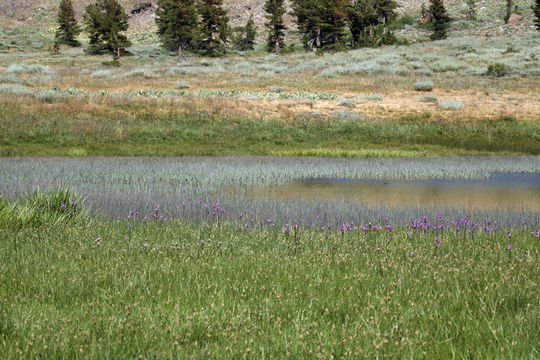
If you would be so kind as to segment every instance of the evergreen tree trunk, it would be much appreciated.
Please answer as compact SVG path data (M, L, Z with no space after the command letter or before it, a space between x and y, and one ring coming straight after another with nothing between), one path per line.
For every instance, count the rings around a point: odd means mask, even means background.
M471 21L472 20L476 20L476 5L475 1L477 0L467 0L467 20Z
M504 20L505 20L505 23L508 23L508 21L512 13L513 1L514 0L507 0L506 13Z
M264 23L269 32L267 40L266 49L269 52L274 52L279 56L281 52L281 49L284 45L284 34L285 26L283 22L283 16L286 12L283 0L266 0L264 7L264 11L267 13L266 18L268 22Z
M275 49L276 55L280 55L281 50L280 47L280 42L279 35L276 34L275 37Z
M430 12L431 12L433 19L433 34L430 36L431 40L439 40L447 38L447 30L450 19L447 14L444 5L443 0L431 0Z
M533 7L533 10L536 18L535 21L534 21L538 31L540 31L540 0L536 0L536 6Z
M182 62L183 60L183 48L182 44L179 44L178 49L178 62Z

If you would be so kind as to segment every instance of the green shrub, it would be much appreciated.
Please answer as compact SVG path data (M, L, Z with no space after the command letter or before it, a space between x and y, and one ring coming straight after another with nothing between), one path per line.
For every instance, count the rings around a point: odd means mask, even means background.
M277 93L281 93L290 91L290 89L286 87L280 86L272 86L268 89L272 92Z
M33 76L26 80L27 84L30 83L43 83L50 82L53 80L53 76L49 75L41 75L37 76Z
M160 75L155 73L150 69L141 68L137 68L130 71L123 76L130 77L142 77L148 79L160 78Z
M356 108L356 104L353 102L347 100L343 100L339 105L343 107L350 108Z
M492 64L489 64L487 69L486 76L502 77L508 74L508 69L506 65L502 63L496 63Z
M440 106L442 109L449 110L460 110L464 108L464 104L462 102L458 101L448 101L441 103Z
M412 26L416 24L417 20L415 16L411 14L406 14L390 22L388 26L388 29L393 30L400 30L404 28L406 27L404 26Z
M180 81L175 84L175 89L186 89L190 88L190 84L186 82Z
M106 61L102 62L102 65L107 66L116 67L120 67L121 65L121 63L117 60L114 60L110 61Z
M52 103L58 98L59 94L54 91L47 90L45 91L41 91L35 94L36 98L40 101L47 103Z
M36 64L11 64L6 71L7 73L20 74L55 74L56 72L55 70L47 66Z
M0 94L19 96L27 96L32 95L34 94L32 90L27 88L27 87L17 84L1 84L0 87Z
M93 72L92 71L91 77L94 78L101 78L112 79L114 74L114 71L112 70L97 70Z
M335 70L337 69L329 68L324 70L319 74L319 77L324 78L335 78L338 76L338 72Z
M346 122L362 122L366 120L364 116L347 111L341 111L343 112L338 112L335 114L335 118Z
M419 96L417 99L417 101L427 103L438 103L438 99L437 96L433 95L427 95L425 96Z
M23 80L22 80L18 77L14 75L8 75L4 76L0 76L0 83L4 83L19 84L23 83Z
M432 76L434 73L431 69L427 68L422 68L418 70L418 74L424 76Z
M384 95L380 93L373 93L375 94L370 94L358 97L356 100L363 103L368 102L383 102L384 100Z
M420 81L413 84L414 89L417 91L432 91L434 86L432 81L426 80L428 81Z

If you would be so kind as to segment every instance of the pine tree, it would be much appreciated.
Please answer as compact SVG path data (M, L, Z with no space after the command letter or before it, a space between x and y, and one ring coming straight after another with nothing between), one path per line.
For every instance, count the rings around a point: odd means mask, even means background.
M318 1L316 0L292 0L292 6L293 10L292 13L296 18L298 29L303 36L303 42L305 47L315 49L321 47L321 29L323 21L317 5Z
M156 11L156 22L158 29L158 34L165 49L178 51L178 62L183 61L183 51L188 48L191 42L197 38L198 24L198 17L194 0L157 0L158 7Z
M345 28L348 12L350 0L293 0L293 15L295 15L297 24L300 31L303 35L304 46L308 48L332 47L340 42Z
M251 14L248 21L244 27L237 28L237 34L233 40L233 45L236 50L243 51L253 50L255 43L255 39L257 35L257 31L254 20Z
M348 20L349 27L352 37L353 47L356 47L366 43L366 39L371 30L372 27L377 25L378 17L378 12L376 6L376 0L356 0L349 9Z
M274 52L278 55L280 54L281 50L284 46L284 32L286 28L283 20L283 16L286 12L284 4L284 0L266 0L264 7L264 11L269 15L265 16L268 21L265 25L268 30L267 49L270 52Z
M246 51L247 50L253 50L255 45L255 40L257 36L257 29L254 22L253 15L250 15L250 17L248 20L244 29L245 31L245 35L244 42Z
M511 0L507 0L506 3L506 13L504 19L505 23L508 23L508 21L512 13L513 1Z
M476 20L476 0L467 0L467 20L472 21Z
M535 21L535 25L536 25L538 31L540 31L540 0L536 0L536 6L532 8L536 17Z
M349 8L350 4L350 0L319 0L319 11L323 20L321 24L322 34L322 42L324 47L334 47L340 42L343 37Z
M391 20L395 19L396 15L396 14L394 10L398 7L398 4L394 1L396 0L377 0L375 6L377 10L378 16L379 17L383 19L383 24L386 24Z
M96 54L111 53L116 61L119 59L121 54L126 53L126 48L132 44L123 33L128 29L128 16L117 0L96 0L96 2L87 6L84 16L84 21L86 25L86 30L90 39L87 51L92 54Z
M71 0L61 0L60 2L57 23L58 21L58 27L55 36L55 45L64 44L71 46L79 46L80 44L75 38L80 34L81 30L76 20L72 2Z
M202 48L206 55L215 57L224 55L226 50L226 46L228 42L231 30L228 24L229 19L227 15L227 11L222 7L222 0L201 0L199 6L198 11L202 21L201 26Z
M447 30L449 25L450 19L447 14L442 0L431 0L430 12L431 12L433 19L433 34L429 37L433 40L439 40L447 38Z

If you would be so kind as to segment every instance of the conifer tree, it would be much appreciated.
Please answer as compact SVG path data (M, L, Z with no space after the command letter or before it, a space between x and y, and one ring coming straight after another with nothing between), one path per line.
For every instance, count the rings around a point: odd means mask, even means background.
M476 0L467 0L467 20L472 21L476 20Z
M76 20L72 2L71 0L61 0L60 2L58 16L57 20L58 26L55 36L55 45L58 46L58 44L65 44L71 46L79 46L80 44L75 38L80 34L81 30Z
M245 33L244 42L245 46L245 50L253 50L255 45L255 40L257 36L257 30L253 16L251 14L244 28Z
M447 30L449 25L450 19L447 14L442 0L431 0L430 12L431 12L433 19L433 34L429 37L433 40L439 40L447 38Z
M96 2L87 6L84 16L84 21L86 25L86 30L90 39L87 51L92 54L96 54L111 53L116 61L119 59L122 53L126 53L126 48L132 44L123 33L128 29L128 16L122 6L115 0L96 0Z
M231 31L228 23L229 19L227 15L227 11L222 7L222 0L201 0L199 6L198 11L202 21L201 24L202 49L206 55L215 57L224 55Z
M383 24L387 24L390 20L393 20L396 16L395 11L394 11L398 6L398 5L395 0L377 0L375 6L377 10L378 16L383 19Z
M298 29L303 36L303 42L305 47L315 49L321 47L321 28L323 20L321 17L322 14L318 11L317 0L292 0L292 13L296 18Z
M269 52L274 52L278 55L280 54L281 50L284 46L284 31L286 28L283 20L283 16L286 12L284 0L266 0L264 7L264 11L268 14L265 18L269 21L265 25L269 32L266 47Z
M183 51L188 48L191 42L197 38L198 26L198 17L194 0L158 0L158 7L156 11L156 23L158 27L158 34L165 49L178 51L178 62L183 61Z
M323 20L321 24L323 46L334 46L338 44L344 35L344 30L346 23L348 11L350 4L350 0L319 0L319 12L321 12Z
M534 13L536 17L535 21L535 25L536 25L538 31L540 31L540 0L536 0L536 4L533 8Z
M506 3L506 13L504 19L505 23L508 23L508 21L512 13L513 1L511 0L507 0Z
M234 47L236 50L243 51L253 50L255 43L255 39L257 35L257 29L252 15L251 14L245 26L240 28L237 35L233 40Z
M304 45L310 48L319 48L323 46L331 46L337 44L341 39L346 23L350 0L293 0L293 15L295 15L297 24L300 31L303 35Z
M349 27L352 37L353 47L361 46L361 44L367 36L371 28L377 24L378 12L376 6L376 0L356 0L349 9L348 20Z

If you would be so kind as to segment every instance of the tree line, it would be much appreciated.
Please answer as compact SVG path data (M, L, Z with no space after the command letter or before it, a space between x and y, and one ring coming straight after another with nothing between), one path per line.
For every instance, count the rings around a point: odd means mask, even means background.
M305 49L342 50L349 48L395 44L399 41L388 27L396 18L396 0L292 0L292 15L295 21ZM224 56L231 45L234 49L245 51L254 49L257 32L252 15L244 26L234 31L230 26L227 11L223 6L223 0L158 0L155 20L159 37L164 48L176 52L181 62L185 49L212 57ZM83 18L84 30L90 39L86 51L91 54L101 54L110 53L117 61L131 44L124 32L128 30L128 16L118 0L98 0L87 6ZM279 54L285 49L285 37L287 28L284 22L285 8L284 0L266 0L263 8L266 14L266 51ZM76 21L72 0L61 0L58 15L58 26L55 38L55 49L60 43L75 47L81 44L75 39L83 30ZM432 31L431 39L437 40L446 38L450 19L447 15L443 0L430 0L431 27ZM534 9L538 19L540 6L537 1Z

